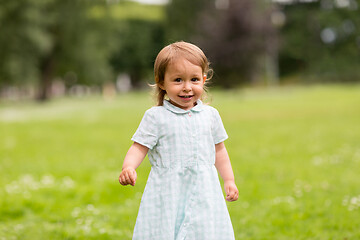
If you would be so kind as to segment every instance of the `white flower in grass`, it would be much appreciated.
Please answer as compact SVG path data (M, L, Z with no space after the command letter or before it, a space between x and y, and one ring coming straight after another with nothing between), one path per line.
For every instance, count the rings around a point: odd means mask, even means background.
M324 163L324 159L323 158L319 156L315 156L312 160L313 165L318 166L322 165Z
M60 183L56 179L55 177L49 174L42 176L40 180L38 182L32 175L28 174L27 174L20 176L18 180L14 181L9 184L5 185L5 191L9 194L21 194L26 198L30 198L31 196L31 192L33 191L37 191L44 188L50 188L56 185L60 185L63 189L70 189L75 187L75 183L71 178L67 176L62 179Z
M326 208L327 207L330 207L332 203L333 202L329 199L327 199L324 204Z
M71 178L68 176L67 176L62 179L62 183L61 186L66 189L71 189L75 187L75 183L72 178Z
M38 190L40 188L40 184L36 181L35 180L32 175L28 174L23 175L18 182L26 188L30 190Z
M82 228L82 230L85 231L83 232L87 234L91 232L91 226L87 225L83 225Z
M24 226L22 224L18 224L14 226L14 228L15 232L19 232L23 230L24 228Z
M347 206L349 201L349 197L347 194L343 199L342 204L343 206Z
M310 192L312 190L312 186L309 184L304 184L303 188L306 192Z
M93 218L89 217L85 219L85 225L91 226L93 222Z
M350 201L351 204L357 206L359 206L360 205L360 201L359 197L352 197Z
M101 212L96 208L95 207L95 206L91 204L90 203L87 207L87 209L90 213L94 215L97 215Z
M80 218L76 220L76 222L78 225L82 225L84 221L82 221L84 220Z
M347 207L349 211L358 210L356 209L360 208L360 195L351 197L347 195L343 198L342 205L346 207Z
M296 180L294 184L294 189L293 187L294 195L297 197L302 197L304 192L310 192L312 189L312 185L311 185L300 180Z
M41 180L40 183L45 187L50 187L54 185L55 183L55 178L51 175L44 175Z
M335 154L335 155L330 156L330 163L334 165L340 164L342 161L342 160L339 155Z
M360 149L357 149L355 153L354 152L353 161L356 162L360 162Z
M6 192L9 194L18 194L22 192L21 186L16 182L15 181L11 183L6 185L5 188Z
M79 207L75 207L77 208L74 208L71 214L71 216L75 218L79 217L80 213L81 213L81 209Z
M90 204L88 204L86 208L88 211L93 211L95 209L94 205Z
M328 190L330 186L330 185L327 181L323 181L321 184L322 189L324 190Z
M294 205L295 203L295 199L291 196L281 196L274 198L272 201L273 204L276 205L283 203L286 203L290 205Z

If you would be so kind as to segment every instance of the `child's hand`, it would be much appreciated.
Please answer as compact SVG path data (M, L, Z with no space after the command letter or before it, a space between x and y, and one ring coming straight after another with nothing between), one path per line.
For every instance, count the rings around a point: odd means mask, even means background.
M224 181L224 185L226 196L226 200L230 202L235 201L238 199L239 194L238 190L234 181L226 181L225 183Z
M120 184L125 185L123 186L130 184L133 186L134 186L136 182L137 176L136 172L134 168L129 167L124 169L123 169L119 177L119 180Z

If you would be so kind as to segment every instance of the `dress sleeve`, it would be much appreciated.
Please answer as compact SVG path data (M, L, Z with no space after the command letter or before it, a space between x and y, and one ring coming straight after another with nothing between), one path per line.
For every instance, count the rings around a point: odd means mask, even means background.
M212 134L215 145L224 141L228 138L228 136L225 129L222 121L218 111L215 108L213 112L212 130Z
M158 139L157 128L154 113L149 110L147 110L144 115L137 130L131 139L133 141L138 143L151 149L156 145Z

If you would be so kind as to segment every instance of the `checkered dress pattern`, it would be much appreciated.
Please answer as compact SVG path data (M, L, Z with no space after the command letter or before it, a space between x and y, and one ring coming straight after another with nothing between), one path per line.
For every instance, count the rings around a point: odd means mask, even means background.
M142 198L132 240L230 240L235 239L230 218L222 192L215 164L215 144L222 142L228 137L218 112L215 108L205 105L199 100L196 106L187 111L177 107L165 100L163 106L153 107L146 112L132 140L149 148L148 156L152 167L149 176Z

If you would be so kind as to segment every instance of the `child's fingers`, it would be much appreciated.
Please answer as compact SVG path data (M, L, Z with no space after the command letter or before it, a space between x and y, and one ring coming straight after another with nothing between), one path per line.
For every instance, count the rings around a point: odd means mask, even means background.
M120 175L119 180L120 184L124 185L128 185L130 182L129 177L127 171L123 171Z
M227 201L234 201L234 192L233 194L232 192L228 194L226 198Z
M227 186L225 190L227 197L227 199L230 199L232 196L232 191L230 186Z
M226 200L231 202L232 201L236 201L237 199L235 196L235 194L231 194L227 196L226 199Z
M122 173L121 173L119 177L119 182L121 185L125 185L124 182L124 177Z
M122 171L119 177L119 180L120 184L125 185L132 184L130 185L134 186L136 181L137 175L135 170L133 169L127 169Z
M127 185L128 184L126 179L125 172L122 172L120 175L119 180L120 184L125 185Z
M132 184L131 176L131 172L129 171L127 171L124 173L125 177L126 184Z
M239 194L238 190L235 194L234 201L238 200Z
M134 170L130 171L129 172L129 178L130 182L129 183L133 186L135 185L137 177L136 171Z
M229 201L236 201L238 198L238 191L237 189L233 189L230 187L229 186L227 193L227 195L226 200Z
M239 193L235 192L230 196L230 201L236 201L238 198L238 194Z

